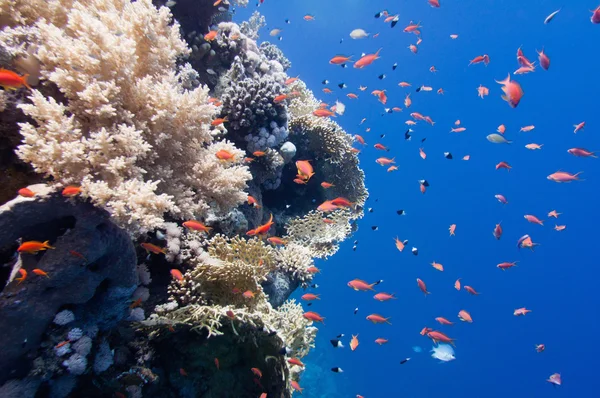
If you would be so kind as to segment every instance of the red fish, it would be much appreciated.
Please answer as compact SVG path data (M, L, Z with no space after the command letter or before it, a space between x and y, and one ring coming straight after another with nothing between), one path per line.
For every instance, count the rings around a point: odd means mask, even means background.
M503 204L507 204L508 202L506 198L502 195L500 194L496 194L495 197L499 202Z
M517 261L516 261L511 263L509 262L504 262L497 265L498 268L504 271L517 265Z
M293 389L300 392L300 394L302 394L303 388L301 388L301 387L297 381L291 381L290 383Z
M373 288L374 284L376 283L370 284L362 280L356 279L351 281L346 285L357 291L375 290Z
M454 339L452 339L443 333L438 331L431 331L425 334L430 338L436 343L440 342L444 343L448 343L454 345Z
M599 7L592 11L592 15L590 19L593 24L600 24L600 5Z
M27 80L28 74L21 76L14 72L0 67L0 85L6 90L15 90L23 86L24 86L31 90L31 87L28 85Z
M170 272L173 277L174 278L179 281L183 280L183 275L180 270L175 269L171 269Z
M513 314L516 316L523 316L530 312L532 312L533 311L525 308L525 307L521 307L523 308L516 309Z
M524 217L528 222L538 224L543 226L543 221L539 220L536 216L530 215L525 215Z
M375 344L376 343L380 345L382 345L388 343L388 340L383 338L378 338L375 340Z
M18 193L20 196L30 198L35 196L35 192L34 192L28 188L22 188L18 190Z
M323 320L326 319L319 314L315 312L307 311L309 312L305 312L303 315L304 318L314 322L318 322L323 323Z
M299 366L303 367L305 366L299 359L295 358L290 358L286 361L290 364Z
M435 318L436 321L443 325L453 325L454 323L450 321L443 317L439 317Z
M572 148L568 150L568 153L572 154L573 156L582 157L591 157L595 158L599 157L595 155L595 153L582 148Z
M378 143L374 145L374 148L380 150L388 151L389 153L389 148L388 148L383 145L379 143Z
M376 163L377 163L382 166L387 166L395 162L394 158L391 159L383 157L379 157L381 158L376 159Z
M583 172L579 172L575 174L573 174L566 172L560 171L558 171L554 173L547 176L547 179L558 183L566 183L581 180L577 177Z
M489 63L489 56L486 54L475 57L473 60L470 61L469 66L473 64L483 63L487 66Z
M420 290L426 295L430 294L431 293L427 291L426 285L421 279L417 278L417 283Z
M498 170L502 168L507 169L509 172L512 167L506 162L502 161L495 166L496 170Z
M387 323L391 325L391 321L390 323L389 320L391 318L384 318L383 316L376 314L370 314L365 318L375 324L380 323Z
M354 64L354 68L363 68L366 66L370 65L376 60L380 58L379 55L381 49L380 47L375 54L369 54L365 55L357 61Z
M215 153L215 156L220 160L234 160L234 156L235 157L231 152L222 149Z
M428 0L428 3L434 8L439 8L440 6L440 4L439 0Z
M47 277L45 278L50 278L48 274L44 271L36 268L31 271L36 275L41 276Z
M251 230L246 233L246 235L250 236L261 235L266 235L272 225L274 225L273 219L273 215L271 214L268 222L262 225L261 225L255 229Z
M190 220L185 222L182 225L189 229L196 231L208 233L212 230L212 227L208 227L201 223L201 222L194 220Z
M81 193L81 187L75 186L68 186L64 188L62 192L62 195L66 197L72 197L77 195Z
M473 288L471 286L465 285L464 288L468 292L473 295L478 295L481 293L479 293Z
M26 270L22 268L17 271L19 272L21 276L19 278L15 278L16 281L18 281L18 285L19 285L24 281L26 280L28 274Z
M583 130L583 129L585 126L585 122L586 121L582 122L573 126L575 127L574 132L575 133L577 133L579 131Z
M515 81L510 81L510 73L505 80L499 81L495 81L499 84L503 85L502 89L504 93L502 97L512 108L516 108L518 105L524 93L520 85Z
M36 254L40 251L43 251L49 249L55 249L55 247L50 246L49 241L42 242L36 241L28 241L23 243L18 247L17 251L21 253L24 252L30 254Z
M375 299L382 302L385 301L391 300L392 299L396 299L396 297L392 294L390 294L382 292L383 293L376 293L378 294L374 295L374 299Z
M328 62L331 64L335 65L339 65L343 64L347 62L352 62L350 58L352 57L348 57L341 55L339 55L334 57Z
M307 301L320 300L320 299L319 295L310 293L307 293L303 295L302 294L301 299Z
M498 240L501 238L503 231L501 224L502 223L497 223L495 227L493 233L494 237Z
M550 61L549 57L545 54L543 49L540 51L538 51L538 58L540 65L544 70L548 70L550 65Z
M326 109L318 109L314 111L313 110L313 115L319 117L336 117L334 112L330 111Z

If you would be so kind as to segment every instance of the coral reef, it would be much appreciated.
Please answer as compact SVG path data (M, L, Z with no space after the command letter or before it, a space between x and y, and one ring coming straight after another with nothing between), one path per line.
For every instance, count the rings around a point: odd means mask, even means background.
M90 197L93 203L107 209L121 225L136 233L159 227L165 213L181 218L204 215L211 206L224 214L245 200L244 190L250 175L246 167L239 164L243 155L226 141L216 142L214 136L223 130L210 128L217 111L216 107L208 102L208 89L199 87L191 91L183 89L176 71L176 57L188 54L189 50L180 37L177 23L170 25L171 15L167 8L155 9L149 1L95 0L87 4L74 3L72 7L63 10L67 22L57 17L55 22L40 20L29 26L39 40L36 56L41 62L43 77L56 85L68 101L65 105L36 91L30 96L31 104L22 104L21 108L35 123L21 123L21 130L24 140L17 152L20 158L33 165L36 171L52 178L60 185L81 184L84 197ZM237 155L235 162L222 162L214 155L220 150L227 150Z
M71 330L71 325L77 318L80 325L96 325L104 329L112 327L125 316L128 298L137 286L137 275L135 269L135 253L129 236L110 221L107 214L89 204L81 203L74 205L59 195L47 193L51 190L47 186L38 185L29 187L38 194L33 198L19 197L0 207L0 249L3 253L16 249L15 243L17 239L42 241L49 240L53 248L37 255L22 253L14 260L11 274L0 295L0 319L2 324L11 326L3 330L5 341L21 343L17 344L3 344L0 359L0 383L10 377L22 375L27 369L20 369L13 374L15 363L28 364L16 360L26 356L34 358L44 333L51 324ZM24 281L18 283L14 279L19 269L26 270L29 275ZM31 269L41 269L50 277L36 276ZM74 358L66 366L70 367L82 363ZM29 306L35 303L35 311Z
M8 324L0 358L0 395L5 396L102 397L120 393L131 397L152 396L210 397L251 396L291 397L290 379L298 380L302 367L289 365L285 357L303 358L313 346L317 329L303 315L302 305L288 298L296 288L308 286L317 271L313 259L330 257L352 232L367 197L363 174L351 149L352 139L336 122L311 114L320 104L304 83L285 74L292 64L273 43L257 44L259 30L266 22L258 12L240 26L230 21L235 8L248 2L243 0L214 6L214 1L114 0L0 0L0 65L28 74L32 91L0 92L0 172L3 189L0 204L13 197L19 188L44 180L47 184L30 186L36 196L15 198L0 208L0 259L11 266L0 269L0 274L7 282L0 294L0 323ZM36 254L13 254L21 241L49 241L53 248ZM319 201L347 197L354 206L325 214L315 209ZM296 161L310 159L315 175L305 184L295 184ZM282 241L246 236L247 231L265 223L272 216L274 221L267 236ZM82 192L69 199L59 193L66 185L78 185ZM47 277L30 272L25 280L17 279L22 271L37 268L47 272ZM200 232L187 226L187 220L197 220L209 228ZM153 244L157 248L145 253L139 244ZM261 368L262 378L254 378L251 367ZM329 190L320 188L321 180L334 184Z

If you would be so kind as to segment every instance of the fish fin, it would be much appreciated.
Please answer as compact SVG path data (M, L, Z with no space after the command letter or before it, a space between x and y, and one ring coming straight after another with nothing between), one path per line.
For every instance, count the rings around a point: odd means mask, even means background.
M48 239L47 241L43 242L43 245L48 249L55 249L55 247L50 246Z
M31 75L27 74L24 74L22 77L22 81L23 85L27 87L29 90L33 90L32 89L29 85L27 81L27 78Z

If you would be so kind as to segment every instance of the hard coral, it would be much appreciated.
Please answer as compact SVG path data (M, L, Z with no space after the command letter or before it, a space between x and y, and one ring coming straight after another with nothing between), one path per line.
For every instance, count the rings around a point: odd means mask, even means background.
M165 7L156 10L150 0L132 2L124 0L93 0L85 4L75 3L63 11L67 19L57 18L32 22L31 27L41 39L36 55L42 62L42 75L61 90L68 102L61 104L34 91L31 97L32 104L22 104L22 110L36 121L35 125L27 123L21 125L24 142L17 151L21 159L32 164L37 171L52 177L59 184L81 184L84 196L90 197L94 203L109 210L121 224L135 234L161 225L164 212L179 218L200 216L211 207L225 213L246 199L243 191L250 176L246 167L237 162L222 163L213 155L221 148L238 153L233 146L225 142L215 143L210 123L216 114L216 108L208 102L208 94L205 87L187 91L182 88L183 77L176 75L176 58L190 53L180 36L177 23L171 24L171 12Z

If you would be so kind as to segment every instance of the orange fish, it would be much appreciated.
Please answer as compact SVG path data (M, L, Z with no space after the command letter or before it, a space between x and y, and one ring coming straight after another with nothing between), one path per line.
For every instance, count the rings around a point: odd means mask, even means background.
M31 90L31 87L28 85L27 80L29 74L25 74L21 76L14 72L0 67L0 85L6 90L15 90L23 86L24 86Z
M255 229L251 230L246 233L249 236L262 235L266 235L271 226L274 224L273 219L273 215L271 214L268 222L262 225L261 225Z
M462 127L457 127L459 128L451 128L451 131L450 132L458 133L466 131L466 128Z
M407 87L411 87L411 84L407 82L403 82L405 81L398 83L399 86L404 88Z
M374 299L375 299L381 302L386 301L393 299L396 299L396 297L392 294L382 292L374 295Z
M433 340L435 344L436 343L440 342L447 343L454 345L454 339L452 339L443 333L438 331L431 331L427 333L427 336Z
M217 369L218 370L220 370L220 367L218 358L214 358L214 362Z
M449 232L450 236L454 236L455 235L456 225L457 224L451 224L449 228Z
M431 293L427 291L426 285L421 279L417 278L417 283L420 290L426 295L430 294Z
M351 338L350 346L352 351L356 350L356 349L358 346L359 345L358 334L356 335L352 335L352 340Z
M443 272L444 270L443 265L439 263L436 263L435 261L430 264L435 268L435 269Z
M317 210L324 212L330 212L338 209L339 207L331 203L331 201L326 201L317 207Z
M28 188L22 188L18 190L18 194L23 197L27 197L30 198L35 196L35 193L31 190Z
M183 225L187 228L192 230L197 231L208 233L212 230L212 227L208 227L206 226L200 222L195 220L190 220L183 223Z
M222 149L215 153L215 156L220 160L234 160L234 156L231 152Z
M19 285L24 281L26 280L28 274L26 270L22 268L17 271L19 272L21 276L19 278L15 278L16 281L18 281L18 285Z
M373 286L375 286L375 283L371 284L359 279L355 279L351 281L347 283L347 285L352 288L356 291L364 291L369 290L374 291Z
M248 204L257 208L261 208L261 207L258 203L258 202L253 196L249 195L248 194L247 202Z
M460 290L461 289L461 285L460 280L462 278L458 278L455 282L454 284L454 288L457 290Z
M481 85L477 88L478 94L478 96L482 98L483 100L484 96L490 95L489 94L489 89Z
M536 352L540 353L544 351L545 349L545 345L543 344L539 344L535 345Z
M524 145L526 146L524 147L531 150L538 150L542 149L543 145L543 144L532 143Z
M463 310L461 310L460 312L459 310L458 316L460 320L465 322L472 323L473 321L471 316L467 311Z
M529 126L522 127L520 128L520 132L529 132L536 128L535 127L534 125L527 125Z
M315 17L309 14L307 14L302 18L306 21L312 21L316 18Z
M294 164L296 164L298 175L304 177L305 180L309 180L315 173L313 168L310 164L308 160L299 160Z
M378 143L374 145L374 148L380 150L388 151L389 153L389 149L383 145L379 143Z
M295 391L299 391L301 395L302 394L303 388L301 388L301 387L297 381L291 381L290 383L292 387Z
M381 49L380 47L375 54L369 54L365 55L357 61L354 64L354 68L358 68L360 69L372 64L374 61L380 58L379 55Z
M377 159L376 158L376 163L377 163L382 166L387 166L391 164L395 163L395 158L389 159L390 158L381 157Z
M556 225L556 223L554 229L557 231L564 231L562 230L566 229L566 225Z
M470 159L470 155L466 155L461 159L465 161L471 160Z
M256 151L252 153L253 155L257 157L261 157L266 155L266 152L262 151Z
M335 221L327 218L323 218L323 222L327 224L335 224Z
M44 271L36 268L31 271L36 275L40 276L44 276L48 278L50 278L48 274Z
M260 369L256 368L251 368L251 370L255 376L256 376L260 379L262 376L262 371L261 373Z
M309 267L305 270L309 273L312 274L321 273L321 270L316 267L314 265L311 267Z
M532 312L532 310L527 309L524 307L522 308L516 309L513 314L516 316L523 316L530 312Z
M297 358L290 358L286 361L289 363L293 365L295 365L303 367L306 366Z
M482 62L487 66L489 63L489 56L486 54L475 57L473 60L470 61L469 66L473 64L477 64Z
M395 240L395 245L397 249L401 252L404 250L405 246L403 242L398 239L398 237L396 237Z
M161 254L159 253L166 254L167 252L167 248L162 248L158 246L151 243L150 243L145 242L140 244L141 247L145 249L147 253L148 253Z
M274 236L272 237L270 237L266 240L270 243L276 246L279 245L284 245L288 242L278 237Z
M355 134L354 137L360 144L365 145L365 141L363 137L357 134Z
M411 52L415 54L417 54L418 50L418 47L416 45L410 44L408 47Z
M481 293L479 293L473 288L471 286L465 285L464 288L467 292L473 295L478 295Z
M255 297L255 293L250 290L248 290L244 292L243 291L242 296L247 299L251 299Z
M387 172L391 172L399 169L398 168L397 166L390 166L387 170Z
M131 309L133 309L139 307L142 303L142 298L138 298L138 299L131 303L129 307Z
M495 166L496 170L503 168L507 169L509 172L512 167L506 162L502 161Z
M557 218L563 213L557 213L557 211L556 210L552 210L552 211L548 213L548 217L552 217Z
M383 316L376 314L370 314L365 318L375 324L382 323L387 323L391 325L391 321L390 323L389 320L391 318L384 318Z
M517 261L516 261L511 263L509 262L504 262L497 265L497 269L498 268L504 271L517 265Z
M294 183L299 184L306 184L307 182L306 180L299 178L295 178L293 181Z
M333 93L332 92L332 90L328 88L323 88L322 91L327 94ZM321 108L325 108L327 106L323 106L323 104L321 104Z
M326 319L319 314L315 312L307 311L309 312L305 312L303 315L304 318L314 322L318 322L323 323L323 320Z
M332 200L331 201L332 204L339 207L354 207L355 203L350 202L348 199L341 197L339 197Z
M499 134L504 134L506 129L504 125L502 124L497 128L497 132L501 133Z
M510 74L508 74L507 78L501 81L495 81L499 84L503 85L502 90L505 94L501 97L509 104L510 107L515 108L517 107L524 93L520 85L515 81L510 81Z
M173 278L179 281L183 280L183 274L177 269L171 269L170 272Z
M585 122L586 121L582 122L573 126L575 127L574 132L575 133L577 133L579 131L583 130L583 129L585 126Z
M343 64L347 62L353 62L350 58L352 57L348 57L341 55L339 55L334 57L329 61L330 64L339 65Z
M292 77L287 79L284 84L287 85L289 85L295 82L299 79L299 76L295 77Z
M439 317L435 318L436 321L443 325L453 325L454 323L450 321L443 317Z
M211 122L211 126L217 126L229 121L228 120L227 117L223 117L225 118L218 118L214 120Z
M358 97L359 96L353 93L348 93L347 96L348 98L353 99L357 99Z
M323 182L320 184L323 188L327 189L336 186L332 184L327 182Z
M432 331L433 331L433 329L426 327L424 327L420 332L421 335L423 336Z
M314 111L313 110L313 115L319 117L336 117L334 112L330 111L326 109L318 109Z
M43 251L49 249L55 249L55 247L50 246L49 241L42 242L36 241L28 241L23 243L18 247L17 252L24 252L30 254L36 254L40 251Z
M538 219L536 216L530 215L525 215L524 217L528 222L537 224L543 226L543 221Z
M72 197L77 195L81 193L82 190L81 187L75 186L68 186L64 188L62 192L62 195L66 197Z
M418 30L420 27L421 29L420 22L416 24L415 25L412 21L404 28L403 32L408 33L412 33L419 34L420 32Z
M302 301L303 300L308 301L316 300L320 300L320 299L319 295L310 293L307 293L301 296Z
M407 95L404 100L404 102L405 108L409 108L411 106L412 102L411 97L410 99L410 94L407 94Z
M218 31L212 30L213 31L209 31L205 36L204 34L204 39L207 41L213 41L216 37L218 33Z
M375 340L375 344L376 343L380 345L382 345L388 343L388 340L383 338L378 338Z
M286 94L283 94L279 95L274 98L274 102L276 103L280 103L284 101L287 97L287 95Z
M424 148L419 148L419 154L422 159L426 159L426 155L427 156L423 149Z

